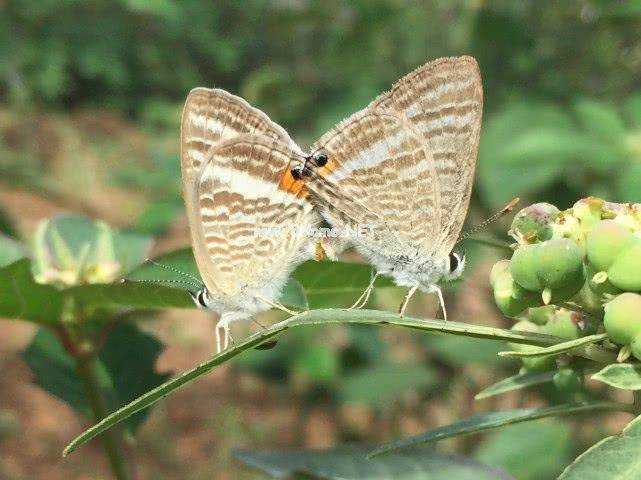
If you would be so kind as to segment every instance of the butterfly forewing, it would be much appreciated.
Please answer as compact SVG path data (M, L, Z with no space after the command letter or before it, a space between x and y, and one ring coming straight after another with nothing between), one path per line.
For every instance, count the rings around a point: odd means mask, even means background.
M340 124L314 144L311 151L324 151L328 157L328 163L319 170L309 186L324 206L331 223L343 222L358 226L371 225L382 237L381 249L403 251L407 245L419 243L435 232L427 231L418 226L438 223L437 216L439 212L435 188L436 173L419 136L408 127L403 117L391 111L379 111L366 109L354 115ZM332 216L343 216L343 219L332 219Z
M398 81L391 90L377 98L368 108L393 110L403 114L415 131L423 137L425 147L431 153L437 174L442 224L437 227L442 232L435 247L441 255L447 255L459 236L466 214L471 193L478 149L483 103L482 83L477 62L471 57L442 58L428 63Z
M278 275L294 264L301 252L305 239L292 233L298 225L303 229L316 218L310 211L312 206L305 201L301 182L290 181L284 188L283 179L290 176L289 165L302 154L300 149L280 126L270 120L268 116L240 98L218 89L196 88L189 93L183 112L181 134L181 159L184 194L193 242L194 252L201 274L210 292L233 296L242 288L260 284L266 277ZM280 233L265 235L270 227L278 227Z

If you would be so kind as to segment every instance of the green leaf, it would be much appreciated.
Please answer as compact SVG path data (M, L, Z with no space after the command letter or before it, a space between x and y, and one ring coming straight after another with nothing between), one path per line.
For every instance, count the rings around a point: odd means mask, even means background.
M539 408L518 409L478 414L452 424L429 431L423 434L385 444L372 451L369 456L375 456L385 453L457 436L481 432L517 423L555 416L570 415L594 411L628 411L630 406L613 402L587 402L585 403L559 405L551 407Z
M3 267L12 263L26 256L24 247L17 242L11 238L0 233L0 267Z
M74 359L66 352L59 340L50 329L40 328L31 343L23 353L23 358L33 373L35 383L42 389L66 403L72 408L86 418L91 418L90 410L86 400L84 388L78 377Z
M212 371L215 367L248 350L259 345L291 328L315 325L328 325L346 323L369 325L382 325L391 324L407 328L431 332L446 332L451 334L537 345L548 345L557 342L555 337L528 332L522 332L449 321L417 319L409 317L402 317L388 312L365 310L348 310L329 309L310 311L290 318L253 334L221 353L151 390L127 405L109 415L73 440L65 449L64 455L67 455L96 436L127 418L138 411L153 404L185 385Z
M617 111L612 105L599 101L587 99L580 99L574 103L573 108L575 113L582 128L590 134L606 142L617 145L622 144L626 133L626 129L622 119Z
M637 417L624 428L621 434L614 436L608 437L593 446L577 458L573 463L568 466L560 476L558 480L627 480L641 478L641 417Z
M350 446L326 450L284 451L250 451L242 450L234 452L234 456L248 466L259 470L277 479L293 479L304 478L332 480L484 480L496 479L507 480L512 477L497 469L493 469L473 460L456 456L439 454L429 449L417 449L370 460L366 458L367 447Z
M625 202L630 202L641 203L641 163L637 161L638 162L630 162L622 173L615 178L615 183L617 188L618 200ZM641 147L641 133L640 131L638 141Z
M434 384L437 378L436 372L424 366L413 364L384 363L368 368L364 368L346 376L343 380L340 390L341 399L347 403L361 403L377 407L392 407L392 402L408 392L414 391L428 387Z
M158 357L164 349L163 344L155 337L141 330L133 323L121 322L109 334L99 354L99 358L110 378L110 387L105 393L109 400L110 410L115 409L133 400L140 395L164 382L169 377L168 373L158 374L154 368ZM149 410L143 410L127 419L128 427L134 432L145 419Z
M6 318L27 320L39 323L54 323L59 320L62 309L62 299L58 290L51 286L35 283L31 273L30 260L22 259L0 269L0 317Z
M574 352L578 349L586 345L598 342L607 338L607 334L605 333L588 336L557 344L547 347L532 348L525 351L507 351L499 352L498 355L502 357L541 357L551 355L558 355L570 352Z
M94 364L101 394L109 409L115 409L165 380L169 375L155 373L155 362L163 347L157 339L141 331L134 324L120 323L110 332ZM57 336L50 330L41 328L22 356L34 374L35 382L44 390L68 404L75 410L87 418L92 418L91 410L86 399L85 388L79 376L75 359L64 349ZM147 411L142 411L126 420L126 424L132 432L146 419Z
M628 390L641 390L641 364L621 363L609 364L590 378L600 381L616 388Z
M475 454L475 458L485 464L498 468L502 468L520 480L536 480L552 478L559 474L571 459L572 449L572 438L570 428L564 423L557 420L544 420L536 423L518 424L508 426L501 430L490 434ZM524 454L527 454L527 461L524 461Z
M320 262L308 261L298 267L293 276L301 283L309 301L311 308L320 308L335 307L341 304L349 307L356 300L369 284L372 276L372 267L366 264L324 261ZM376 288L385 288L394 287L392 281L387 278L379 277L376 282Z
M0 233L6 236L16 238L18 237L17 229L16 229L13 221L10 217L4 210L5 209L0 209Z
M555 371L548 371L550 372L537 373L535 372L518 374L504 379L486 388L474 396L477 401L478 400L489 398L504 393L550 382L552 381L555 373Z

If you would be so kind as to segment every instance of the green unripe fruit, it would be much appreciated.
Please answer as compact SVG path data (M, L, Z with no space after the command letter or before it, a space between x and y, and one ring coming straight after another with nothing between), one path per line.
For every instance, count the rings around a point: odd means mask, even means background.
M587 257L592 266L598 271L607 271L614 262L617 257L626 249L633 239L633 235L630 229L620 224L613 220L602 220L591 230L587 237L586 242Z
M602 199L594 197L588 197L578 201L573 205L572 210L574 217L578 219L583 232L588 232L600 221L604 212L604 202Z
M629 345L641 332L641 295L627 292L619 295L605 305L604 326L607 333L611 340L621 345Z
M525 245L516 250L511 260L511 272L515 282L527 290L532 291L543 292L544 304L553 301L561 301L570 298L580 290L584 282L584 274L581 249L571 240L563 238L550 240L539 244Z
M641 238L635 236L634 239L616 258L610 267L607 272L609 281L615 286L623 290L632 291L641 291Z
M549 240L552 236L552 230L551 225L560 211L553 205L546 203L538 203L529 206L523 209L516 214L511 225L510 233L515 239L521 243L535 243L541 241Z
M570 393L578 391L582 388L583 383L581 375L571 368L565 367L556 372L553 377L553 381L558 390L565 392Z
M493 290L495 302L503 314L513 317L519 314L529 307L538 304L538 300L537 295L524 289L513 281L509 268L510 263L509 260L503 260L496 263L493 267L490 274L490 280Z
M547 356L542 357L522 357L521 359L524 369L531 372L541 372L551 370L555 365L555 361L553 357ZM526 320L522 320L512 326L511 330L539 333L543 333L538 325ZM539 347L515 343L508 343L508 346L515 351L526 352L535 350Z
M582 319L581 315L577 312L576 312L562 308L560 309L556 309L552 318L542 328L542 333L546 333L552 335L568 340L577 339L580 335L579 323L580 323Z
M539 307L529 308L527 316L529 321L537 325L541 326L547 324L554 316L556 307L553 305L548 305Z

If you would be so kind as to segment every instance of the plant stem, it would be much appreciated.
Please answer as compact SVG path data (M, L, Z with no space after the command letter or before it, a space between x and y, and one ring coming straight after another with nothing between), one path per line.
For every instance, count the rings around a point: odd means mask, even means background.
M85 356L75 356L78 375L82 381L87 399L96 421L99 421L106 416L107 412L104 402L100 393L99 385L95 373L95 362L93 357ZM114 436L113 432L107 432L102 440L104 448L114 475L117 480L128 480L130 479L123 453L118 446Z

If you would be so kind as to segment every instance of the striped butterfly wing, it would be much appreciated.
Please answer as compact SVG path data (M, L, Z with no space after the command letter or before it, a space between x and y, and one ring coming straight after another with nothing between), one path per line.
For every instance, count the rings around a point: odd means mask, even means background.
M219 89L196 88L188 95L183 111L181 126L181 165L183 181L183 194L190 226L195 257L202 276L209 290L233 294L241 283L245 282L254 264L254 273L270 268L268 264L262 264L263 252L285 254L292 245L290 239L279 244L273 239L260 239L251 246L247 243L250 235L254 240L263 224L273 225L283 220L277 210L284 205L290 217L294 209L303 224L309 220L309 206L299 197L301 185L292 180L287 186L291 192L287 194L279 183L292 155L300 155L301 151L284 130L261 111L250 106L245 100ZM254 174L258 168L262 172L260 177ZM234 282L234 272L240 274Z
M312 151L326 150L329 158L326 166L318 170L310 185L322 204L333 200L341 206L349 201L355 209L365 206L385 221L388 240L384 248L408 252L407 245L421 245L423 254L447 255L456 241L465 218L473 181L482 111L482 89L479 71L475 60L469 57L439 59L428 63L398 81L389 92L384 93L363 110L353 115L324 135L312 146ZM360 217L350 212L359 222Z
M377 250L382 249L392 255L407 253L409 245L421 244L427 234L435 237L437 232L427 231L423 226L438 223L440 212L435 182L436 173L428 151L423 148L421 139L407 124L404 118L395 112L374 110L367 108L349 117L320 138L312 147L313 152L324 152L328 158L326 166L313 170L308 186L331 224L355 227L371 226L367 240L359 242L362 248Z
M260 287L286 279L293 267L310 256L309 238L305 234L305 229L315 224L317 218L303 192L290 184L284 187L282 180L288 175L292 159L296 154L290 147L276 140L256 135L240 135L216 147L202 168L199 179L189 191L196 213L191 225L197 263L208 289L232 297L245 288Z
M479 67L475 59L467 56L438 59L423 65L394 84L391 90L378 97L368 108L394 111L404 116L416 133L422 137L425 148L429 151L435 164L441 213L441 223L438 227L441 233L434 246L435 253L446 256L451 251L459 236L467 213L474 177L480 134L483 104L483 90Z

